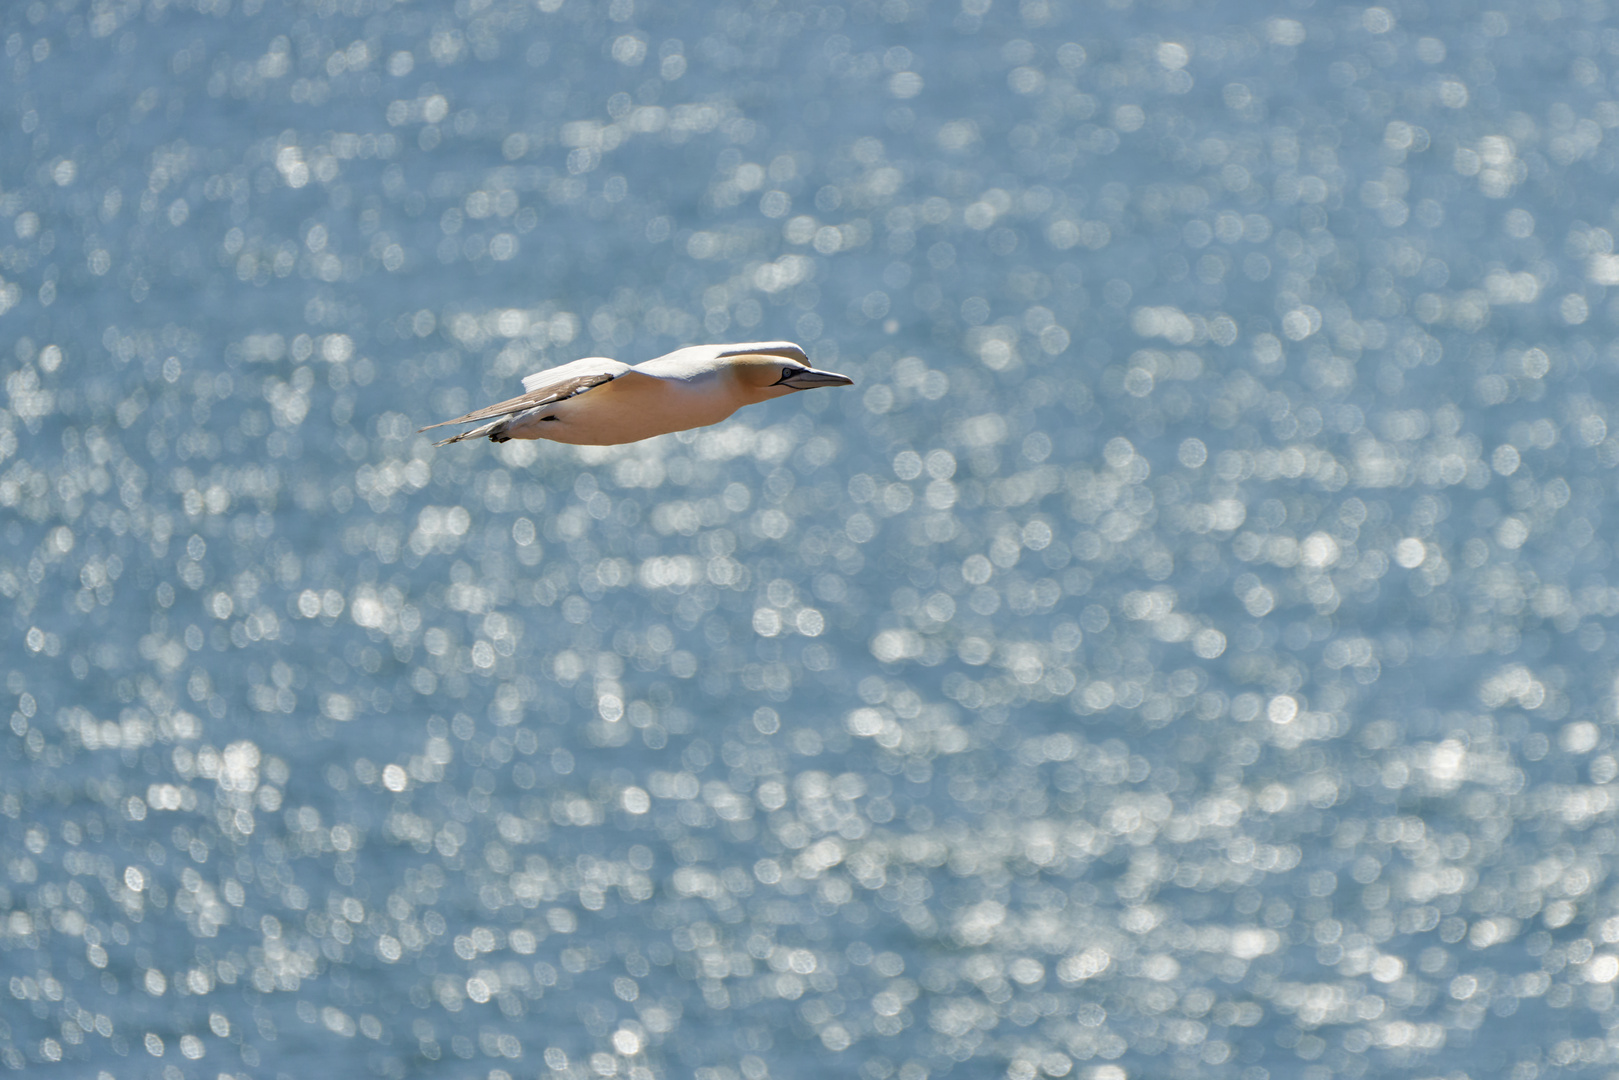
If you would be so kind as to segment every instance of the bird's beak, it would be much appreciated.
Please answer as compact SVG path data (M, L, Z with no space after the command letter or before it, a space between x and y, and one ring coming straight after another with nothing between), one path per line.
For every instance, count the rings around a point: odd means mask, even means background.
M794 390L805 390L819 387L853 385L853 380L846 376L836 373L810 368L794 372L780 380L777 385L784 385Z

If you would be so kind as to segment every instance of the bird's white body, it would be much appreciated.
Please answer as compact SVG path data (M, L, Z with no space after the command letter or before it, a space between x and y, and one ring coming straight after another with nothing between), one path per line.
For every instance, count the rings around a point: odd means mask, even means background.
M576 445L615 445L720 422L745 405L813 387L850 384L848 377L811 368L802 349L787 342L691 346L634 366L603 357L586 358L524 378L525 395L444 423L493 421L444 441L451 442L484 435L497 442L513 439L540 439Z
M636 441L658 435L721 422L745 404L758 400L727 363L716 361L709 348L684 349L631 367L612 360L590 358L553 370L556 374L584 365L600 370L609 364L621 370L611 381L558 402L521 414L507 423L509 438L538 438L578 445L604 445ZM531 391L550 383L553 372L543 372L524 378L524 388Z

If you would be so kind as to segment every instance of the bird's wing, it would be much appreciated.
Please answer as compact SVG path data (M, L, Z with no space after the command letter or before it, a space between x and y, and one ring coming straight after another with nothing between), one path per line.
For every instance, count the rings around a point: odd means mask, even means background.
M526 393L518 397L474 411L454 419L427 426L418 430L425 431L444 426L503 416L567 399L610 381L631 370L629 365L608 358L588 358L526 376L523 380Z
M715 347L718 351L717 356L724 358L746 355L756 355L775 356L808 364L808 356L800 346L791 342L775 341L771 342L741 343Z
M557 367L544 370L525 376L522 380L525 391L531 394L559 383L582 377L604 374L614 377L630 370L630 366L619 361L603 357L587 357Z
M668 377L685 378L723 366L724 362L746 356L776 356L808 365L808 358L803 349L793 342L766 342L730 344L709 344L688 346L637 365L636 370L646 374Z

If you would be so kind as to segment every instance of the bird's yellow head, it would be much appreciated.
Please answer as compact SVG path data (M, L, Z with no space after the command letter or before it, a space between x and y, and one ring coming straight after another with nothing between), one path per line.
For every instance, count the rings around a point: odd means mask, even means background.
M761 399L782 396L792 392L826 386L852 385L853 380L841 374L816 369L809 364L807 356L799 346L789 343L762 343L738 346L720 356L732 376L749 396Z

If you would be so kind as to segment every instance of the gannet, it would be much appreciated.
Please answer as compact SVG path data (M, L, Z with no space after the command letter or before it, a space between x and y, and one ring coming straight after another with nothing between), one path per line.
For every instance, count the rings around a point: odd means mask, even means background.
M525 394L419 430L484 420L493 421L436 443L440 446L483 435L498 443L514 439L542 439L576 445L616 445L720 422L743 406L815 387L852 385L852 378L811 367L803 348L787 341L743 344L690 346L633 366L606 357L585 358L524 377Z

